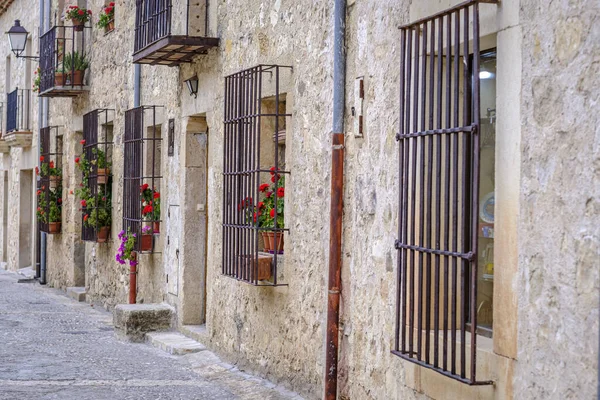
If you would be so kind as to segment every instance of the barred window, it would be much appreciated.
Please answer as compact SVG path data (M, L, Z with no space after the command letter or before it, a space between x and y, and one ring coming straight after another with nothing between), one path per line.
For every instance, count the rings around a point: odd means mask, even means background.
M114 110L106 109L98 109L85 114L83 120L84 124L83 133L83 155L79 161L82 166L82 182L86 199L85 206L82 206L82 241L96 241L100 243L108 242L112 220L112 163Z
M225 122L223 188L223 235L222 274L258 286L276 286L282 284L278 275L283 258L284 248L284 233L289 231L284 222L285 182L290 172L285 169L285 138L286 118L292 115L286 111L286 95L281 90L282 82L287 81L291 75L291 67L272 65L260 65L225 77Z
M136 235L135 251L151 253L155 251L155 242L160 232L161 212L161 143L161 130L163 106L142 106L125 112L124 154L123 197L123 230Z
M19 89L17 88L7 95L7 106L6 110L7 114L6 121L6 133L15 132L31 132L31 126L30 114L31 106L31 90L27 89Z
M63 150L62 137L59 133L59 126L45 127L40 130L40 166L35 170L38 176L37 205L36 215L37 215L39 231L51 234L56 234L61 233L62 211L62 154Z
M478 303L478 256L480 148L480 94L479 1L472 0L428 18L401 27L400 131L397 136L399 144L399 228L396 246L398 253L398 284L394 354L468 384L488 384L492 382L476 380L476 354Z

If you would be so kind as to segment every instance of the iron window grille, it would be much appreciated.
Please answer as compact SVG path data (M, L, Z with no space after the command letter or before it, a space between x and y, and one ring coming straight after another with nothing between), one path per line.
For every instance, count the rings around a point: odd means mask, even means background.
M86 52L86 32L89 27L84 27L83 31L77 31L75 26L54 26L40 37L40 82L39 97L63 97L76 96L84 90L85 74L88 67L88 62Z
M4 107L5 103L4 102L0 102L0 138L2 138L5 132L4 127L4 116L3 118L4 112Z
M61 229L62 213L62 144L58 126L40 128L40 161L38 185L37 198L37 205L38 225L40 232L53 233L60 233ZM43 220L38 219L40 215L46 215ZM52 225L58 223L58 225Z
M112 207L112 167L114 109L98 109L85 114L83 118L83 153L85 161L81 160L89 169L87 180L84 176L83 185L88 189L91 200L82 210L82 226L81 237L83 241L107 242L110 234ZM102 223L103 220L108 222Z
M476 376L477 324L476 300L477 296L477 217L478 213L480 97L479 79L470 79L479 75L479 2L492 2L470 0L435 15L401 27L400 54L400 130L397 136L399 144L399 231L395 246L398 252L398 282L394 354L470 385L492 384L490 381L479 381ZM470 42L473 55L470 59Z
M155 243L160 230L160 207L160 197L156 198L156 193L160 196L161 173L161 119L162 106L143 106L125 111L124 154L123 199L123 231L136 234L135 251L150 253L155 252ZM152 194L153 204L144 204L142 200L141 191L145 184ZM144 210L147 205L152 206L152 214L146 214Z
M7 95L7 125L7 133L12 132L27 132L31 130L30 121L31 97L31 90L27 89L19 89L17 88Z
M134 49L134 62L139 63L167 65L172 66L191 61L194 56L205 53L209 47L218 46L219 38L208 38L208 10L209 4L208 0L184 1L176 1L174 6L172 0L136 0L136 19Z
M261 181L271 184L271 180L282 183L290 172L285 170L279 152L279 133L285 126L285 119L292 116L285 112L284 94L280 93L280 82L282 75L291 73L291 67L274 65L260 65L225 77L223 201L223 223L222 274L258 286L276 286L281 284L278 280L279 253L282 246L276 238L283 235L290 230L273 223L268 226L260 226L260 200L266 195L260 191ZM272 255L259 249L267 240L264 234L271 234L275 237ZM274 103L271 111L264 108L261 102L267 97ZM279 210L275 206L273 220L277 221ZM270 155L266 153L270 145Z

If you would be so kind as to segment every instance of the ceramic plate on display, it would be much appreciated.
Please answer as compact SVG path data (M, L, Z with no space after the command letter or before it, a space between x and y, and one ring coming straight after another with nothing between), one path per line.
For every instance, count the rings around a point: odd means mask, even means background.
M494 192L490 192L481 199L480 206L480 217L484 222L489 223L494 223L495 198Z

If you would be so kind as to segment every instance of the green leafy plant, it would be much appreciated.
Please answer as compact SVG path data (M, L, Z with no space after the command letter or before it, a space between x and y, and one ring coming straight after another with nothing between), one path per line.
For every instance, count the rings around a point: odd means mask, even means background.
M104 169L109 168L111 167L111 163L107 160L105 152L98 148L94 148L92 151L96 159L92 161L92 164L96 164L99 169Z
M36 212L37 217L38 221L43 223L47 223L48 219L47 220L48 216L45 210L46 210L47 205L46 198L44 190L38 190L37 193L38 206Z
M96 25L100 28L106 28L114 19L114 10L115 4L114 2L110 2L107 7L105 7L99 16L99 21Z
M73 51L75 52L65 54L63 59L62 68L63 72L65 71L69 72L70 71L85 71L89 67L89 63L87 59L83 53L79 53L78 51ZM61 67L60 64L56 71L58 72L58 69Z
M128 259L131 266L135 266L138 264L137 260L133 257L133 253L136 241L136 234L131 232L130 228L128 228L127 231L122 230L118 236L121 241L120 246L115 257L116 261L123 265Z
M33 90L35 93L39 93L40 89L41 81L41 68L38 66L36 70L34 72L35 77L34 78L33 86Z
M51 201L49 205L49 221L50 223L61 222L61 209L57 201Z
M97 228L111 226L111 203L110 194L99 193L95 196L90 197L86 202L86 210L90 211L84 215L84 224L89 227Z

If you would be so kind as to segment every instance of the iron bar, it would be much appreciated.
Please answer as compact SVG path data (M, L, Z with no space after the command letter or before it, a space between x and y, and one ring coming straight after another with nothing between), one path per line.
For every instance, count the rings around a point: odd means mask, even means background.
M398 253L398 284L394 354L470 385L490 384L490 381L476 381L477 243L479 159L479 26L478 1L472 0L437 14L402 27L400 49L400 110L398 140L399 188L398 239L394 242ZM468 66L469 44L473 42L473 66Z

